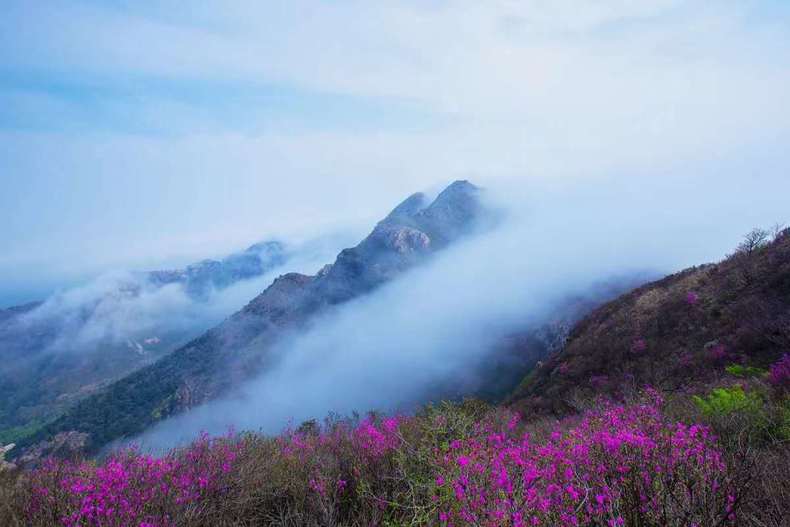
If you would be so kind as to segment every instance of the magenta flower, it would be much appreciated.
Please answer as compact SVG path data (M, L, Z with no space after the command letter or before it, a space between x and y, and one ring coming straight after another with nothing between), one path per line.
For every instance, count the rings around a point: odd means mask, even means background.
M768 382L780 391L790 391L790 354L785 353L778 361L769 367Z

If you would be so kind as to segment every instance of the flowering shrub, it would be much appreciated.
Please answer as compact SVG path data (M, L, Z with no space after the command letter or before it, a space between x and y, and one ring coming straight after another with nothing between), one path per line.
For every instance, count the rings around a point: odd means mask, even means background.
M174 525L177 516L181 516L202 502L220 497L227 489L235 461L239 455L241 443L225 440L212 440L204 435L187 449L159 458L141 454L133 450L124 451L99 464L89 462L75 463L50 459L33 472L30 480L32 495L28 511L31 521L46 521L69 527L86 526L120 526L159 527Z
M780 360L770 366L768 377L768 382L781 392L790 392L790 354L785 353Z
M609 381L609 377L606 375L595 375L591 376L589 381L591 386L596 390L600 390L604 389L607 385Z
M730 358L730 354L725 346L717 343L707 349L708 357L713 361L720 362Z
M642 338L637 338L632 344L631 351L638 354L644 352L647 348L647 344L646 340Z
M436 482L440 506L439 519L442 525L528 526L533 525L673 525L683 517L701 522L713 511L709 507L717 500L722 521L734 521L733 506L736 497L725 492L725 467L708 428L669 422L655 403L628 407L615 406L586 414L582 420L566 431L556 430L544 441L536 441L527 434L514 433L512 428L502 432L489 425L483 426L475 436L453 444L441 454Z
M181 525L386 525L393 524L458 526L651 525L726 525L734 522L736 497L727 484L725 464L707 427L674 422L663 414L661 400L653 392L645 402L632 405L608 405L545 428L525 425L515 413L472 405L444 405L411 417L366 418L359 422L338 422L286 432L273 439L254 434L216 440L203 437L191 446L157 458L129 450L96 464L49 461L25 478L30 497L25 512L28 525L166 527Z

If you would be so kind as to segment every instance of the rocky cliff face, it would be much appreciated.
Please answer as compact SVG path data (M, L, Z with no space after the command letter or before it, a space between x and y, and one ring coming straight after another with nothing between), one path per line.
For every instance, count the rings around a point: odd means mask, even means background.
M119 437L138 433L157 420L181 412L227 392L235 385L263 369L271 358L267 352L282 336L305 326L316 315L369 292L430 257L434 253L473 231L485 214L479 189L467 181L457 181L448 187L431 203L421 194L414 194L399 205L357 246L341 251L334 262L313 276L292 273L281 276L245 307L221 324L152 365L124 378L79 404L75 409L45 429L37 438L49 437L65 429L91 433L90 444L94 448Z

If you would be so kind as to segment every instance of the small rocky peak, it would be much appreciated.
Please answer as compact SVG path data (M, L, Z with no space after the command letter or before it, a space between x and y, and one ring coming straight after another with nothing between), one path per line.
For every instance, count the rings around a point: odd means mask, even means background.
M410 196L391 211L390 214L380 223L394 223L409 218L413 217L428 205L428 201L426 195L423 193L415 193Z
M418 213L416 218L421 228L427 232L432 238L436 237L443 242L451 241L472 228L481 215L482 205L480 201L481 189L467 181L463 180L453 183L440 193L430 206Z
M465 209L479 206L479 197L481 189L473 184L466 180L457 180L444 189L427 208L425 212L442 210L459 209Z

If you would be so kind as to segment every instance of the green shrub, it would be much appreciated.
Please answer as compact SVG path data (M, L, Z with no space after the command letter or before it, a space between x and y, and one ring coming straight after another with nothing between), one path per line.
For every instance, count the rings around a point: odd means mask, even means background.
M760 377L766 374L768 372L765 370L760 368L749 366L745 366L737 364L729 364L725 369L728 373L734 376L743 378L750 377Z
M777 444L790 441L790 397L779 401L760 391L758 383L757 388L745 391L743 387L737 385L730 387L715 389L705 397L693 396L693 401L708 423L724 438L760 445Z
M745 392L741 386L734 386L729 388L718 388L713 390L709 395L704 398L699 396L693 396L693 400L702 413L707 417L722 416L726 416L735 413L758 413L762 411L763 407L763 402L761 397L754 392Z

